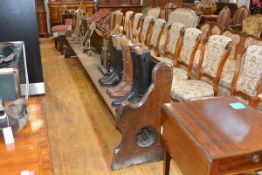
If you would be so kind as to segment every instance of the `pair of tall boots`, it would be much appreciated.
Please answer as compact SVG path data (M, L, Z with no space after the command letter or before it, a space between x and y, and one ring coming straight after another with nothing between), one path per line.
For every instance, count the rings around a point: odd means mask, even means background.
M131 50L132 61L133 65L133 80L132 87L129 93L123 97L117 99L112 102L112 106L117 107L121 105L123 101L128 101L132 103L136 103L139 102L146 92L151 83L151 55L149 50L147 49L142 49L142 48L138 46L134 46Z
M130 55L129 40L125 37L123 37L121 41L122 47L122 51L123 69L123 74L121 82L118 85L107 90L108 93L111 98L117 98L125 96L131 89L133 80L133 68L131 54Z
M112 35L113 47L113 52L114 56L112 55L110 56L114 57L114 68L113 72L112 72L107 76L100 78L99 81L100 85L103 86L108 87L115 86L121 81L122 77L123 66L122 55L121 40L121 36L115 35L113 37Z

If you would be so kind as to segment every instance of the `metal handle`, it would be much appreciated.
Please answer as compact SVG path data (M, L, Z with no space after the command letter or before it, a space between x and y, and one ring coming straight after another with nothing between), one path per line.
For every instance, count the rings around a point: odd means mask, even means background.
M260 162L261 158L260 155L256 154L252 156L252 162L256 163Z

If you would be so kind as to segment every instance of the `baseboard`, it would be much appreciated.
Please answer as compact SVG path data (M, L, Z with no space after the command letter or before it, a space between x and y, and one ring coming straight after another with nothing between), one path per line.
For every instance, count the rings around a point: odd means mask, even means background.
M45 88L45 84L44 82L40 82L38 83L30 83L29 86L29 95L42 95L46 93ZM26 93L26 84L22 84L20 85L21 89L21 94L24 96Z

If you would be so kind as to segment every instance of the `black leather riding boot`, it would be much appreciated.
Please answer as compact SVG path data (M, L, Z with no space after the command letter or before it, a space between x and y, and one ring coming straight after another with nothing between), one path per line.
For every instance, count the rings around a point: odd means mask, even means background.
M99 80L99 81L102 87L103 86L114 86L116 85L121 81L123 68L122 51L123 50L117 49L115 51L115 70L112 74L107 77L109 78L102 79L104 78L100 79Z
M136 94L131 98L127 100L131 102L131 103L135 103L139 102L146 92L149 86L150 86L151 80L151 57L150 52L146 51L148 52L144 52L141 56L140 54L140 59L138 59L139 76L138 82L139 82L138 87L136 90Z
M139 67L138 62L140 58L140 56L136 54L134 50L132 49L130 50L131 54L133 67L133 79L132 88L130 92L125 96L115 100L112 102L112 106L116 107L121 105L122 102L125 101L129 100L131 98L137 94L137 91L139 87Z

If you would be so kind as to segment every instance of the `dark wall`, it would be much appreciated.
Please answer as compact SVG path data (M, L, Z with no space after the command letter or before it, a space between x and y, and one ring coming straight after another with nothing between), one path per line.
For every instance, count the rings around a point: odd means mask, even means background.
M35 4L35 0L0 0L0 41L24 41L26 46L27 63L28 67L29 79L30 83L44 82L43 81L42 67L41 60L39 44L39 38L37 28L37 24Z

